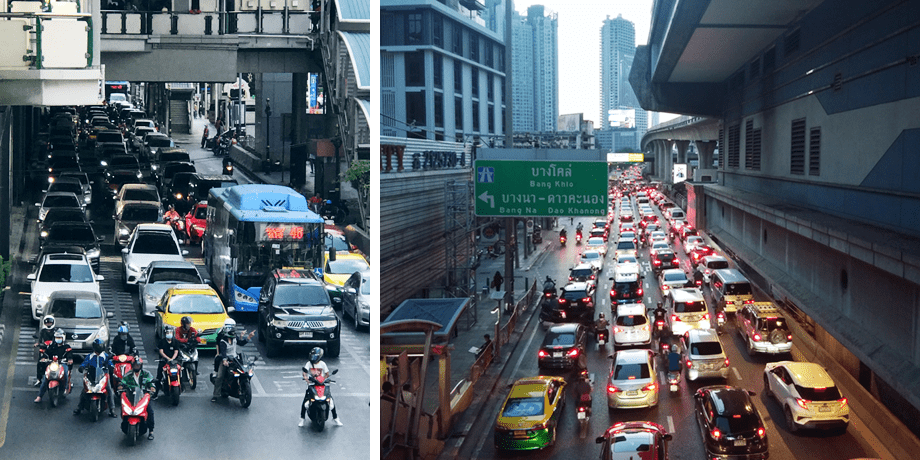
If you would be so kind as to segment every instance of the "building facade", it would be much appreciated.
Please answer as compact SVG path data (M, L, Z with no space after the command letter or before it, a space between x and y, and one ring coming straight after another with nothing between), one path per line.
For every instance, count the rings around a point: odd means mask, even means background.
M600 108L598 129L606 129L611 126L610 121L611 112L634 109L633 124L638 133L638 139L642 138L648 128L648 113L640 107L634 92L628 81L629 75L635 54L635 25L631 22L619 16L613 19L609 17L603 21L600 34ZM635 146L637 152L639 147L637 139Z
M513 12L512 31L512 63L514 71L512 76L513 116L512 128L516 132L551 132L556 130L558 113L558 19L555 13L546 14L545 9L542 5L534 5L528 8L526 17L520 16L517 12Z

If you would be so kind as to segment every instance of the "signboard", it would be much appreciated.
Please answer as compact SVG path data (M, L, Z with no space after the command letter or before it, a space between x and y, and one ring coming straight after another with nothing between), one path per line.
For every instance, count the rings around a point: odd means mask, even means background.
M308 114L321 114L325 113L324 106L324 90L318 79L319 74L312 73L308 73L308 88L306 97L307 109L306 108Z
M580 113L576 114L567 114L559 115L557 119L557 132L576 132L581 130L581 126L583 114Z
M635 109L612 109L608 111L608 123L610 127L627 128L635 128Z
M607 212L607 163L599 161L530 161L508 160L476 160L474 164L475 178L476 216L539 216L548 217L571 216L604 216Z
M686 181L687 179L687 164L673 164L673 172L672 183L675 184Z
M643 153L607 153L607 161L610 163L640 163L645 161Z

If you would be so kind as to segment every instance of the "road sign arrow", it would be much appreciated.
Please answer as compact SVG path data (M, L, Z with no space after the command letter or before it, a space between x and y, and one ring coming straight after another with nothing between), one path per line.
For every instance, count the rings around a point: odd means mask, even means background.
M478 196L479 199L490 204L490 207L494 208L495 207L494 202L494 196L488 194L488 192L484 192Z

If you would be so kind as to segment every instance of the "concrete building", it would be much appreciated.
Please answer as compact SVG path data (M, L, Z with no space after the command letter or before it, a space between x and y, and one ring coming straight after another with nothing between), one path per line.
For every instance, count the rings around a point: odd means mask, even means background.
M638 101L628 80L634 57L636 44L635 37L635 27L633 23L619 16L613 19L608 16L604 21L600 33L600 109L598 129L605 129L610 126L610 116L614 111L634 109L633 122L638 131L639 140L644 135L648 128L648 113L640 107ZM635 146L638 150L638 141Z
M520 16L517 12L513 12L512 33L512 55L514 72L512 76L513 114L513 131L555 131L558 114L558 48L557 15L553 13L545 14L545 8L541 5L534 5L528 8L526 17Z

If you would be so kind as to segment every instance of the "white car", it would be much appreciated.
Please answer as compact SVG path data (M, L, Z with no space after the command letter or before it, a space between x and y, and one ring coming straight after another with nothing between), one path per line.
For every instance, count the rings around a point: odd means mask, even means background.
M172 229L168 224L138 224L133 231L126 247L122 249L123 271L124 281L127 286L136 285L141 274L152 261L182 261L189 251L181 249Z
M711 378L728 379L730 362L723 348L717 332L713 329L707 328L703 329L688 329L681 338L682 344L682 360L686 368L688 381L694 381L700 378Z
M615 347L636 346L648 346L651 342L651 334L650 321L647 315L645 306L639 302L632 304L624 304L616 306L616 316L613 323L613 340Z
M592 237L587 240L586 246L586 250L595 250L599 252L603 256L605 256L607 252L607 245L602 237Z
M100 295L99 281L105 280L102 275L96 275L93 270L90 261L85 254L73 254L51 253L43 256L35 273L28 274L27 278L31 283L31 306L33 319L40 320L45 313L52 293L59 291L83 291L90 292Z
M670 245L664 241L653 242L650 249L650 254L656 254L660 251L671 251Z
M779 361L765 364L764 373L764 395L774 397L780 404L784 413L787 427L792 433L802 428L827 428L845 431L849 422L849 405L825 369L818 364L805 362Z
M115 198L115 214L118 214L126 201L131 201L152 202L157 204L161 203L161 198L158 190L155 186L146 184L123 184L120 188Z
M614 274L625 273L639 273L639 266L638 261L635 256L631 255L624 255L617 257L614 269Z
M623 255L630 255L636 258L638 249L637 245L633 239L620 239L616 244L614 256L618 258Z
M659 242L663 242L668 243L668 237L666 233L662 231L655 231L650 234L649 239L652 244Z
M684 244L684 252L689 255L690 251L702 244L705 244L704 240L698 236L688 236Z
M662 271L659 277L659 285L662 290L663 295L670 289L683 288L689 281L685 272L680 269L667 269Z
M595 250L586 250L580 255L579 259L579 263L588 263L595 267L598 272L603 271L604 260L604 256Z

